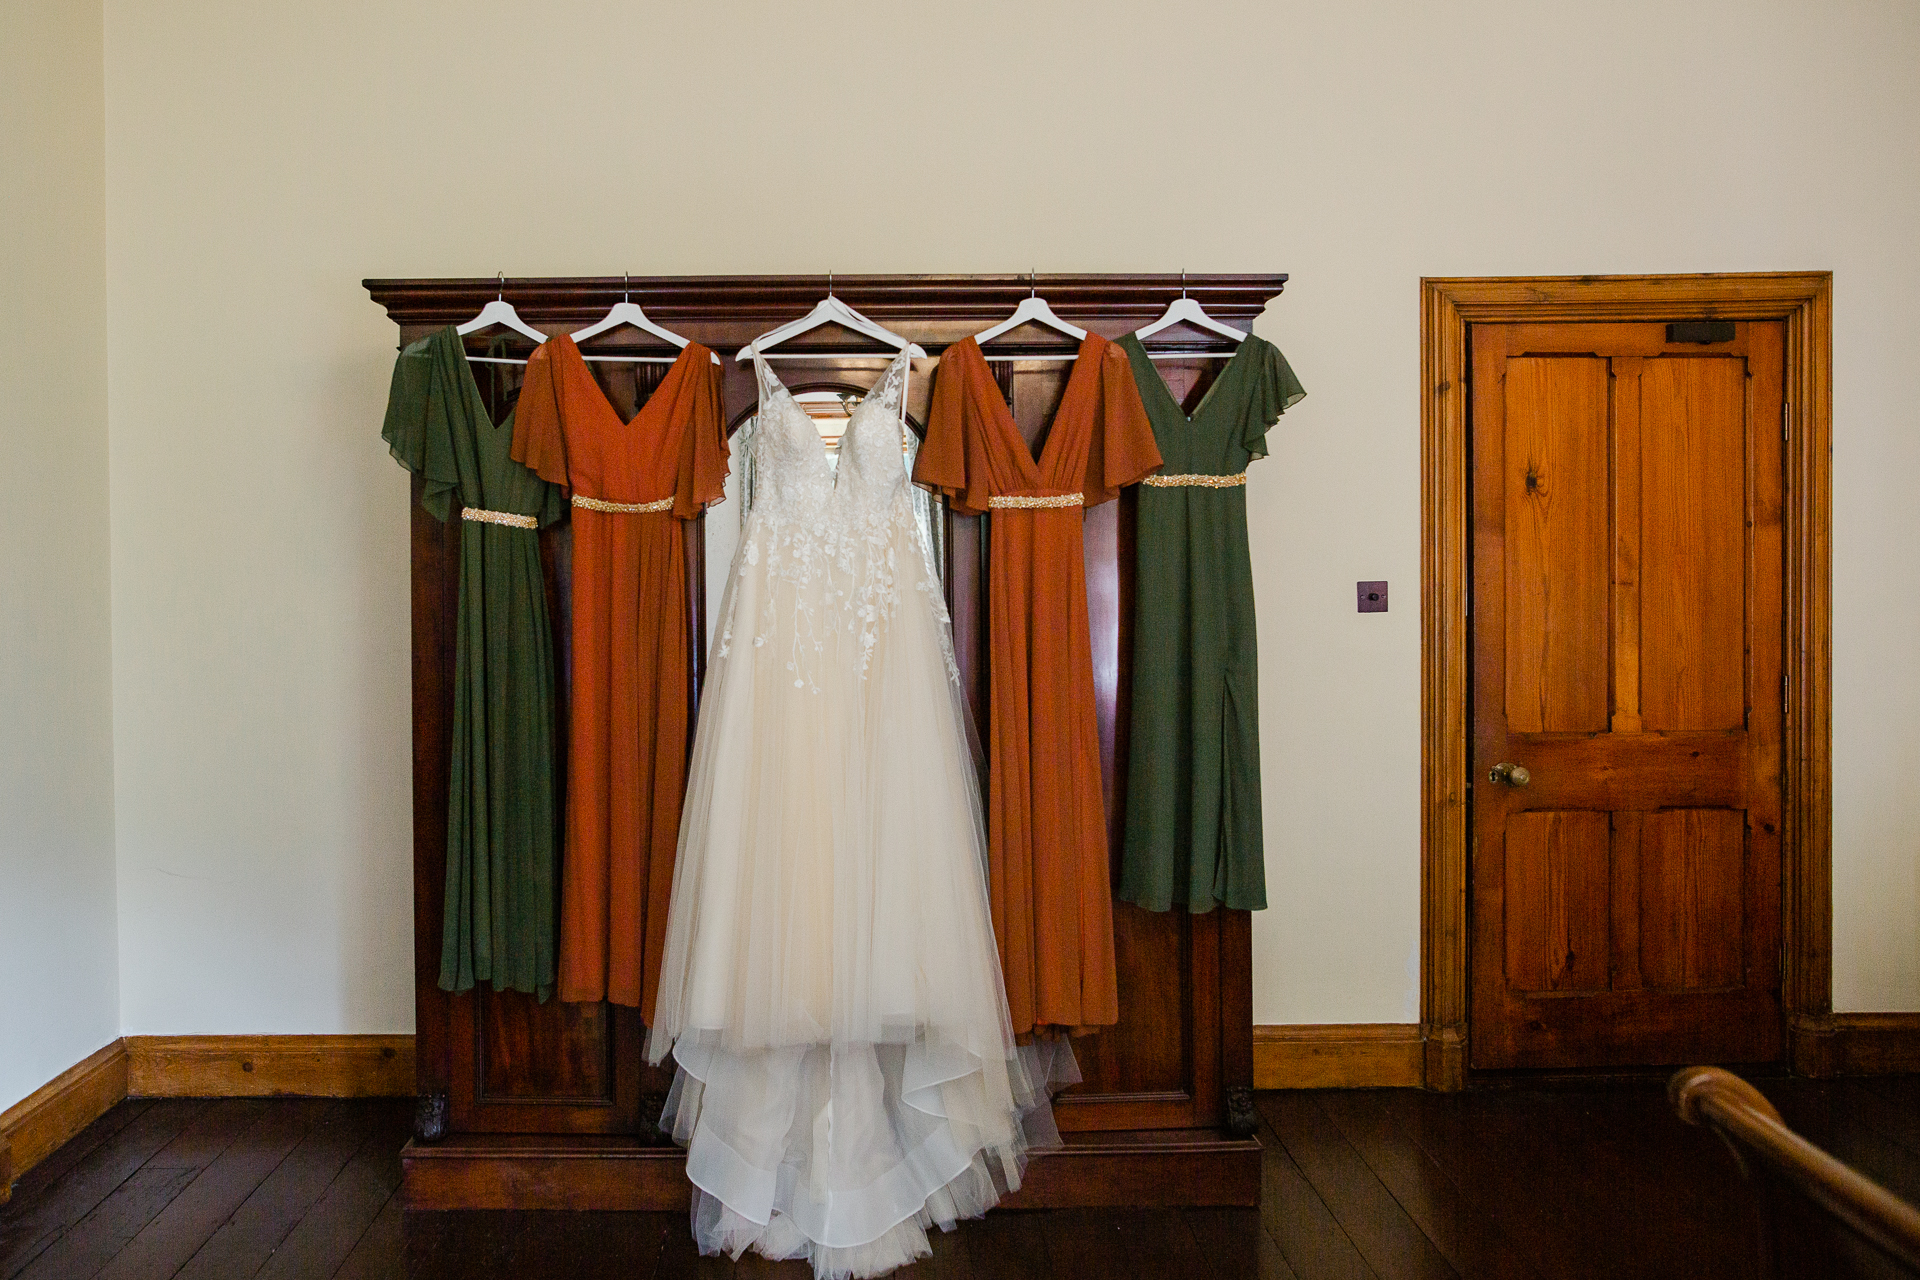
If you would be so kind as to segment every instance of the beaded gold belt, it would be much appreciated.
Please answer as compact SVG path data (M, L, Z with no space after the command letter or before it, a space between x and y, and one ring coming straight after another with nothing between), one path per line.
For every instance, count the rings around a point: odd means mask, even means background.
M1052 509L1084 506L1084 495L1079 493L1049 496L1011 495L989 497L989 506L995 509Z
M1144 484L1156 487L1193 487L1228 488L1244 486L1246 479L1245 471L1232 475L1188 474L1164 474L1147 476L1143 480Z
M516 528L532 530L538 528L538 521L535 516L467 507L462 507L461 512L462 521L481 522Z
M572 506L605 513L648 513L670 511L675 501L671 497L647 503L617 503L584 496L576 493L571 498Z

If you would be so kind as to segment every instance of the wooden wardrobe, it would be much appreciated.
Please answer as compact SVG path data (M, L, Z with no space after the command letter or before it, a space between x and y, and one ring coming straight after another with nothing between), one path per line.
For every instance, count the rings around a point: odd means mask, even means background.
M481 987L456 997L438 988L445 861L459 522L440 523L419 507L417 479L411 524L414 893L418 1103L415 1139L405 1149L404 1203L413 1208L667 1210L689 1204L682 1152L652 1125L671 1080L671 1064L647 1066L638 1011L605 1004L569 1004ZM1238 911L1153 913L1115 903L1120 1024L1074 1042L1084 1079L1055 1102L1064 1148L1036 1155L1008 1207L1256 1205L1261 1170L1252 1104L1250 914ZM830 287L825 275L526 279L367 280L364 285L398 325L401 344L472 317L501 291L526 321L551 334L588 325L628 292L654 320L721 353L728 418L736 427L756 410L753 370L731 356L754 336L808 311ZM1065 320L1114 338L1156 319L1183 287L1219 320L1247 329L1287 278L1274 275L838 276L833 293L870 318L934 353L1006 316L1036 286ZM1134 494L1086 512L1086 554L1106 807L1116 859L1122 823L1129 729ZM943 547L958 660L984 742L988 667L985 584L987 519L946 514ZM1066 382L1067 363L999 362L993 367L1030 443L1044 430ZM830 357L783 362L780 374L793 390L866 391L880 364ZM567 653L571 528L564 522L540 534L558 653ZM616 405L629 411L666 369L664 364L595 364ZM1072 348L1064 336L1031 327L994 344L993 354L1055 355ZM782 347L787 353L878 351L874 343L828 327ZM1161 368L1177 393L1197 395L1224 362L1164 360ZM687 540L694 615L705 636L704 529ZM661 342L626 327L591 344L629 343L633 354L671 354ZM932 379L915 373L907 412L923 428ZM1160 337L1202 353L1223 350L1221 340L1176 329ZM737 508L722 504L703 519L738 520Z

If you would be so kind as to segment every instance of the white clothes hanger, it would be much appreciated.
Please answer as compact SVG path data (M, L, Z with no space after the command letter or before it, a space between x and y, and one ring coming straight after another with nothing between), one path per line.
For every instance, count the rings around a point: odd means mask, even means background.
M548 336L521 319L513 306L504 301L504 273L498 275L498 288L496 300L487 303L475 317L456 328L457 335L463 336L498 325L506 327L529 338L537 345L546 342ZM524 365L528 362L524 359L467 355L469 362Z
M1237 343L1244 341L1249 335L1213 319L1204 310L1197 301L1188 296L1185 281L1186 273L1183 269L1181 294L1158 320L1134 332L1133 336L1144 344L1147 338L1176 324L1185 323L1195 328L1227 338ZM1179 359L1183 360L1229 358L1234 352L1197 353L1188 351L1149 353L1149 359Z
M623 300L615 304L600 321L569 334L576 345L626 323L682 349L689 345L688 339L662 327L650 320L639 306L630 301L630 291L625 286L630 277L623 272ZM673 363L678 357L654 356L588 355L583 352L583 360L599 362L642 363ZM716 353L711 360L716 365L722 363Z
M805 352L792 354L770 353L767 348L829 323L836 324L918 358L925 358L926 352L917 344L871 321L833 295L832 275L829 274L829 293L807 315L762 334L736 352L736 361L747 361L758 347L762 359L815 359L884 358L871 353L849 353Z
M976 345L981 346L1029 322L1037 322L1065 334L1078 342L1086 338L1086 331L1059 318L1045 299L1038 296L1034 273L1030 272L1030 298L1021 301L1011 315L999 323L973 336ZM1015 355L994 355L985 357L988 361L1039 360L1073 361L1078 359L1078 351L1071 355L1049 356Z

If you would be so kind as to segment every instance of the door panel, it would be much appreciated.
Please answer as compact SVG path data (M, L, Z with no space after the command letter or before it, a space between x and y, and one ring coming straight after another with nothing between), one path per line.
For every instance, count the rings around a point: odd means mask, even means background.
M1640 924L1640 972L1646 988L1662 991L1706 991L1739 987L1744 977L1744 961L1739 944L1743 920L1741 886L1745 849L1745 817L1741 812L1723 809L1677 809L1643 815L1639 846Z
M1640 383L1642 506L1641 679L1644 728L1651 730L1740 729L1744 720L1745 520L1744 371L1736 360L1675 358L1645 361Z
M1512 729L1522 732L1598 730L1606 726L1607 520L1606 452L1607 362L1592 358L1520 359L1508 362L1505 454L1514 462L1506 471L1506 504L1509 515L1506 572L1510 589L1507 634L1507 709Z
M1476 1069L1767 1060L1780 1055L1779 967L1782 326L1740 322L1734 341L1711 346L1666 344L1663 324L1477 325L1473 332L1473 705L1470 1062ZM1489 780L1489 769L1509 762L1531 774L1520 786Z
M1528 992L1606 990L1609 953L1610 870L1608 814L1594 811L1530 811L1512 814L1506 827L1507 977L1511 989Z

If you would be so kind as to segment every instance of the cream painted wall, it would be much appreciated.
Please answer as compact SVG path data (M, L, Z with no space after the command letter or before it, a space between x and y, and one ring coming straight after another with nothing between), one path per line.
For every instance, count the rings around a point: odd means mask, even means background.
M0 305L9 319L0 348L0 976L0 1111L118 1036L108 544L104 123L101 9L49 0L11 0L0 8Z
M1920 12L1910 4L1393 4L788 6L106 2L106 67L116 774L124 1025L129 1032L392 1031L410 1027L406 482L376 438L395 332L357 286L362 276L663 272L1289 270L1294 282L1258 328L1283 346L1310 389L1250 482L1259 605L1271 909L1256 922L1256 1017L1260 1022L1403 1021L1417 1017L1417 279L1424 275L1834 268L1836 272L1836 998L1842 1009L1920 1008L1920 599L1920 433L1912 392L1920 332ZM1356 616L1351 583L1390 578L1394 612Z

